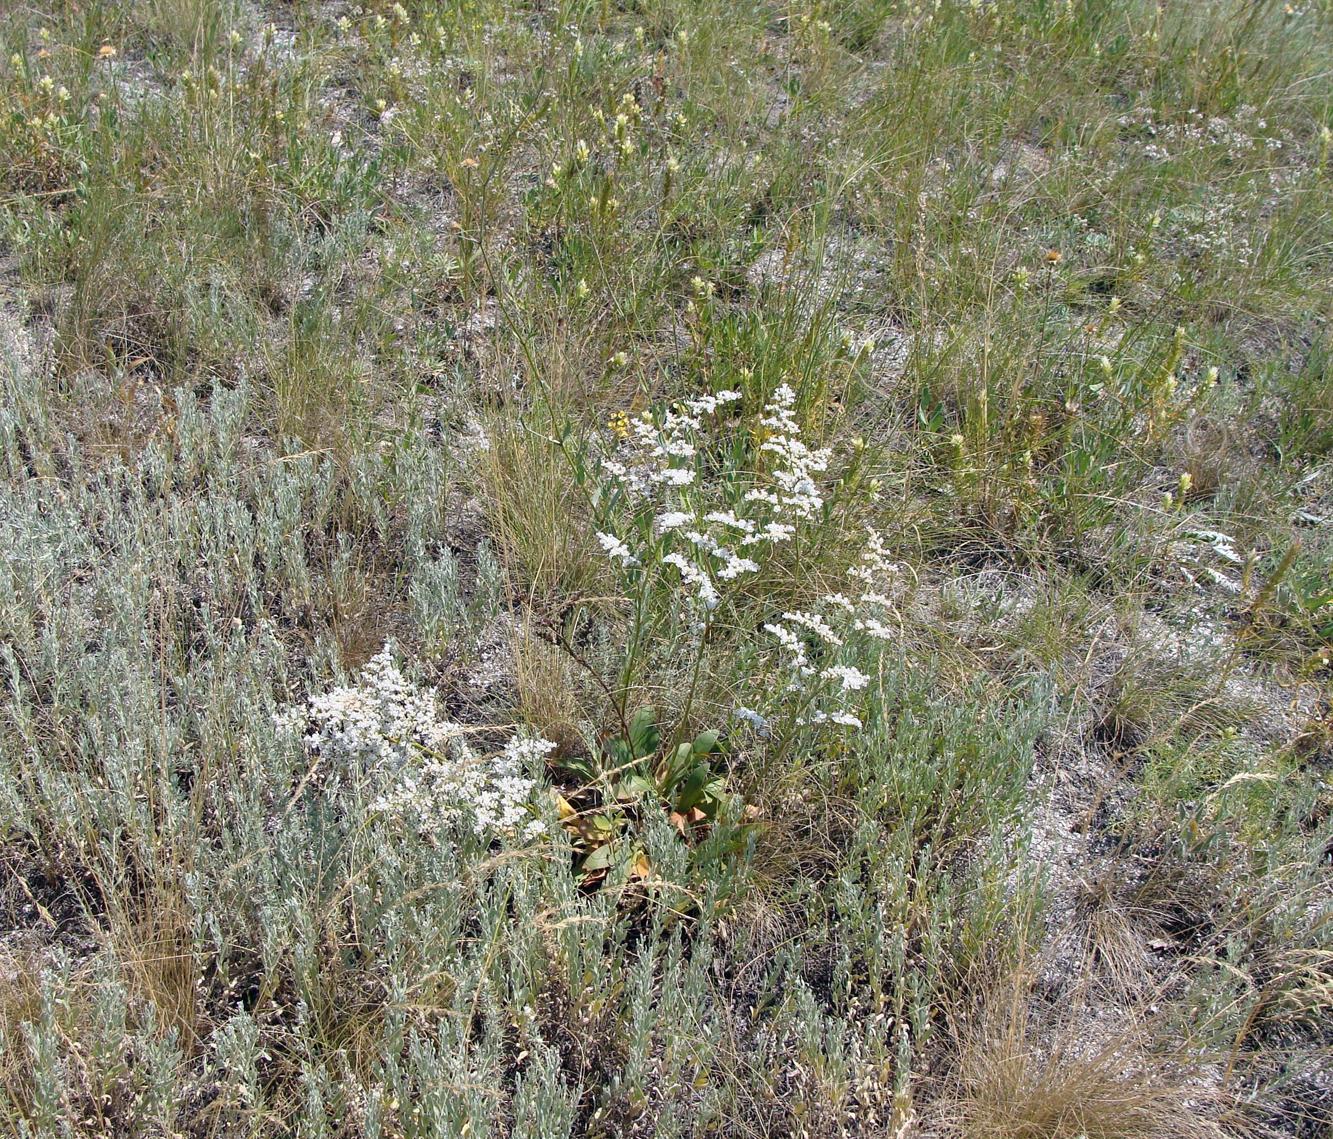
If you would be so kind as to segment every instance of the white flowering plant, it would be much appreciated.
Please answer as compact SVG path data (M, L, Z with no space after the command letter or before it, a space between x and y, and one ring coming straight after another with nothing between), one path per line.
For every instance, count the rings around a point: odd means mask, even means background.
M361 669L354 684L337 687L283 710L274 718L279 728L300 735L302 745L314 759L312 774L319 766L343 776L369 780L372 813L394 824L425 835L469 836L487 843L497 839L522 842L536 837L546 829L534 799L539 780L531 774L554 748L553 742L521 734L512 735L497 754L480 754L468 743L468 728L440 717L435 694L407 678L396 663L393 646L387 645Z
M882 537L876 530L867 530L858 559L846 570L848 585L845 591L828 591L816 597L808 608L787 610L762 626L766 637L751 649L745 668L752 680L747 689L756 695L755 708L738 704L733 713L763 739L777 738L783 753L800 729L828 727L858 730L863 727L859 706L874 679L859 666L879 663L884 645L898 639L894 622L899 606L894 595L901 570L890 558Z
M847 570L847 592L821 590L816 577L792 599L795 566L827 560L829 535L844 537L845 524L834 510L827 481L833 450L806 444L798 418L796 392L784 383L749 416L742 392L727 390L696 396L664 411L614 419L606 447L581 452L574 467L592 505L599 543L617 578L630 616L626 647L616 688L607 687L619 727L586 758L566 759L561 765L582 783L561 800L561 812L578 852L577 868L586 881L642 879L651 872L640 840L648 802L667 815L684 842L692 846L708 835L711 847L731 848L754 812L729 788L725 741L721 730L696 731L697 719L732 726L732 739L748 736L755 749L785 757L799 737L862 727L861 705L872 679L862 668L892 636L894 567L878 532L857 533L859 556ZM680 701L631 709L644 673L671 670L673 659L684 681ZM710 649L727 675L718 684L707 667ZM658 715L669 710L674 727L664 728Z
M658 415L651 412L612 421L614 444L577 465L577 473L589 492L598 525L598 540L617 573L632 610L628 646L620 678L620 720L626 724L625 702L648 646L665 639L675 646L688 636L696 646L693 678L681 717L687 720L704 647L714 626L760 573L776 547L798 540L800 525L820 515L825 503L815 478L829 467L831 451L806 446L795 418L795 392L784 384L774 394L755 423L742 416L743 395L734 389L698 396Z
M757 416L744 416L742 393L729 390L695 397L657 416L649 412L613 423L617 444L579 470L591 484L600 544L619 575L633 614L620 682L618 714L628 737L626 700L652 641L668 636L674 650L683 629L693 636L694 656L679 723L689 723L706 648L725 617L727 631L741 633L742 690L753 689L755 697L732 710L762 738L808 725L861 726L852 706L870 681L857 665L874 643L890 640L894 601L886 594L897 571L878 532L857 533L861 554L848 570L849 592L817 592L807 607L790 607L779 602L788 574L775 571L800 562L834 526L826 479L833 459L832 449L807 445L797 418L797 394L785 383L772 393Z

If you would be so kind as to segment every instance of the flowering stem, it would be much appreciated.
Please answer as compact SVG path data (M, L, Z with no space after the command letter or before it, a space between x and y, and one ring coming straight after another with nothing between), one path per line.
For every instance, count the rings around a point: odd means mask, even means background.
M687 731L692 705L696 692L706 645L711 626L711 620L706 620L705 625L700 638L692 669L691 678L686 700L678 717L677 724L666 752L668 756L672 755Z

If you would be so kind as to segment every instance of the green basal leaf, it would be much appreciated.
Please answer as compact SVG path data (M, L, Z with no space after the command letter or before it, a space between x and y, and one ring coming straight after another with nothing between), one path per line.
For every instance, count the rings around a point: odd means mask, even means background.
M660 733L655 722L655 711L650 707L643 707L636 712L629 725L629 744L632 751L632 758L641 758L654 754L660 745Z
M593 782L597 776L597 770L591 757L571 757L563 761L560 766L563 770L585 782Z
M619 738L610 739L604 746L612 762L612 767L621 767L633 761L634 757L627 742Z
M683 783L677 799L677 809L683 813L688 811L699 805L703 799L710 780L711 773L706 765L700 764L692 769Z
M634 802L646 796L652 796L656 795L656 789L652 782L639 773L631 773L616 781L614 785L614 794L616 799L622 802Z
M692 747L689 743L681 743L677 748L673 756L667 761L661 781L663 793L669 796L671 789L677 785L686 775L692 767L694 758Z
M598 847L585 856L579 865L580 872L586 874L609 869L616 860L615 844L608 843Z
M696 736L693 745L693 750L696 755L707 755L717 749L720 733L715 730L707 730Z

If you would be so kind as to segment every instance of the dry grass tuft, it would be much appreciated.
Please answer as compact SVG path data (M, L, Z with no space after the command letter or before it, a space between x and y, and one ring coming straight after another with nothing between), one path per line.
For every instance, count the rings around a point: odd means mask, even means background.
M150 889L127 910L113 915L109 938L112 952L118 960L132 999L152 1006L158 1032L164 1035L174 1030L185 1054L195 1053L205 1031L202 1001L202 963L197 953L191 908L181 889L161 883Z
M579 725L594 716L584 708L578 688L574 665L567 654L533 628L529 621L516 627L513 636L513 652L519 704L523 721L535 727L543 737L557 743L561 754L575 754L584 748Z
M1221 1134L1206 1112L1207 1088L1192 1077L1188 1066L1154 1051L1147 1027L1118 1012L1112 1023L1097 1017L1098 1010L1080 998L1063 1008L1048 1006L1036 993L1032 974L1020 970L992 988L972 1023L960 1023L951 1069L934 1109L941 1133L960 1139L1141 1139L1215 1136Z
M601 559L590 543L588 527L580 524L585 505L578 492L568 458L551 438L520 423L500 420L488 429L489 445L478 453L476 466L479 488L494 534L515 585L537 600L576 595L586 589L601 569Z

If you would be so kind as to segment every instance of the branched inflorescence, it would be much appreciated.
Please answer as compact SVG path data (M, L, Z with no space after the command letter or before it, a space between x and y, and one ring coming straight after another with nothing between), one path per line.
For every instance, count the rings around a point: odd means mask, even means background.
M606 484L623 492L611 500L622 509L607 513L608 527L597 534L606 555L635 583L646 573L662 572L680 590L686 611L693 614L697 629L707 626L730 584L761 571L766 554L822 521L826 499L817 478L829 469L831 450L810 448L802 439L795 413L796 395L785 383L775 392L754 424L723 425L723 408L742 399L739 392L725 391L692 399L658 418L647 412L620 425L623 442L599 467ZM771 733L771 717L784 715L789 727L822 723L859 728L861 721L849 708L870 681L851 661L837 659L851 641L888 640L890 598L882 591L894 571L879 533L869 531L858 561L848 571L853 594L829 593L807 610L790 610L761 626L771 639L761 650L765 710L739 706L734 713L763 737ZM737 454L735 429L746 425L758 444L739 467L725 465L720 456Z
M862 722L852 709L872 679L849 661L865 657L857 642L889 641L894 636L887 622L893 603L884 590L896 575L898 567L890 561L880 533L868 529L861 555L846 573L853 584L852 593L831 592L819 597L810 610L785 611L780 621L766 623L763 628L773 639L771 671L779 683L770 686L769 715L789 714L791 726L830 724L853 728L862 728ZM770 730L769 718L755 709L740 707L735 714L765 736Z
M797 523L813 518L824 504L814 476L827 469L831 452L807 448L794 417L795 393L785 384L776 391L759 422L762 436L759 451L772 461L740 483L710 475L708 445L723 408L742 399L738 391L726 391L691 399L659 420L646 413L625 424L624 443L616 455L602 460L600 471L611 482L621 487L635 508L648 504L652 509L651 532L643 537L651 548L637 552L628 545L633 536L602 531L597 536L608 556L632 568L651 563L672 568L691 605L706 614L715 610L721 598L720 585L759 571L763 549L794 537Z

